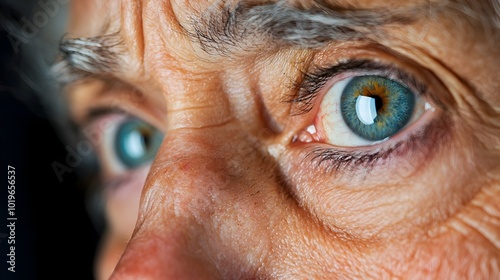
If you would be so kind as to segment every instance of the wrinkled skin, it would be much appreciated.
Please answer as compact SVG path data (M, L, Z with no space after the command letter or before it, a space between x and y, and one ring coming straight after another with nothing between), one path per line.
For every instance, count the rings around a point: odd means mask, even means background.
M303 49L285 46L240 51L233 55L207 54L185 30L190 30L190 20L213 6L213 1L150 1L74 1L68 35L75 38L103 35L103 30L118 32L123 39L118 71L112 78L127 83L125 88L102 92L103 82L98 76L72 87L69 96L74 117L79 122L90 108L116 106L152 124L166 134L152 165L136 169L125 184L106 199L107 231L95 263L98 279L335 279L500 279L500 171L499 166L500 74L500 29L484 27L484 21L457 10L418 20L402 27L385 26L383 36L376 35L366 40L328 44L318 49ZM297 142L295 137L313 122L317 110L291 115L294 104L282 100L291 90L290 81L300 80L301 71L312 65L329 65L340 57L382 58L420 76L436 94L436 109L425 121L436 123L421 144L367 168L328 168L328 162L318 164L308 156L312 147L330 145L327 141ZM424 1L347 1L340 1L357 8L389 7L417 4ZM140 96L132 98L128 87L134 87ZM480 14L481 0L474 4Z

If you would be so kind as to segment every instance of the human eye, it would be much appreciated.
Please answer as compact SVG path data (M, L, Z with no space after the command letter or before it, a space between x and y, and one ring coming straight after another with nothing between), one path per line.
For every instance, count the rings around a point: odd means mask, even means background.
M143 165L149 162L154 158L161 143L163 136L158 130L151 125L139 119L133 118L127 118L120 123L117 127L116 132L112 141L113 145L112 150L114 151L117 161L126 168L129 169L135 168Z
M429 86L410 72L394 65L373 60L348 60L329 68L319 69L316 73L308 75L302 85L302 94L296 100L302 113L311 111L312 121L293 138L294 143L314 143L323 144L314 147L308 155L312 159L336 169L343 167L371 167L397 154L401 155L420 148L418 145L427 144L429 131L433 123L439 117L439 111L434 103Z
M149 165L154 158L160 146L164 136L162 132L152 125L141 119L126 113L120 111L104 109L96 109L89 112L89 118L88 125L84 130L90 131L94 134L97 134L93 141L103 176L104 185L116 181L122 181L121 178L134 171Z

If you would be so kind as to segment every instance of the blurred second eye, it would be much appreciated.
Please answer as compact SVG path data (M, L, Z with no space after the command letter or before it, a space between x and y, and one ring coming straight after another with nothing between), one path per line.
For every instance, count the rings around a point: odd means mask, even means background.
M115 136L114 144L116 157L126 168L131 169L138 167L152 160L155 156L161 144L163 138L163 134L151 125L143 121L136 119L125 119L118 127Z

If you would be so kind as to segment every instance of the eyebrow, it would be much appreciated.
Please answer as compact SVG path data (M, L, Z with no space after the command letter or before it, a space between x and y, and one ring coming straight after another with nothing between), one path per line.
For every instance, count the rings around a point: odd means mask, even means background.
M353 40L366 37L367 34L372 34L383 25L392 24L408 24L412 22L428 10L430 4L402 8L350 9L325 1L315 0L311 1L311 7L307 8L292 6L289 1L281 0L276 3L253 6L244 1L232 6L222 7L222 13L220 5L214 6L198 18L193 17L191 21L194 31L188 31L191 37L198 42L204 51L210 54L228 54L240 49L262 46L263 41L272 45L282 45L295 46L301 48L320 48L331 42Z
M119 32L113 32L106 35L86 38L63 38L59 44L59 56L56 61L51 70L56 75L55 79L63 85L72 83L90 76L95 76L103 79L107 77L114 77L119 73L121 62L121 58L124 53L125 47Z
M392 23L405 24L412 22L419 14L423 7L384 9L350 9L321 0L312 0L309 8L293 6L288 1L282 0L275 3L259 5L250 5L248 1L243 0L232 6L222 6L218 3L200 16L192 17L189 28L183 28L187 35L209 55L228 55L239 50L249 51L253 48L259 51L265 43L266 47L286 45L302 48L319 48L331 42L353 40L365 37L369 33L373 34L380 26ZM121 60L126 50L119 31L101 36L86 38L63 38L59 44L60 56L52 69L57 81L64 85L91 76L102 78L115 78L120 71Z

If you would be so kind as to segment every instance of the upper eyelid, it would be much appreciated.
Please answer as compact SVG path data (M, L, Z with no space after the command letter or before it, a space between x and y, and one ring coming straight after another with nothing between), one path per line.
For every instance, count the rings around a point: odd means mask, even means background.
M409 83L411 89L425 95L428 91L428 86L413 75L397 66L388 63L384 63L368 59L362 59L360 60L354 59L343 61L331 67L317 67L309 72L303 72L303 80L294 85L294 94L285 101L298 104L291 115L300 115L310 112L314 106L317 95L331 79L343 73L359 71L369 71L384 76L388 76L393 75L398 82Z
M73 116L78 126L83 127L88 126L99 117L114 113L145 120L144 115L139 108L144 104L143 102L146 98L142 90L128 82L117 79L109 79L98 77L94 77L81 80L65 87L65 94L69 95L82 94L90 94L94 97L93 102L85 105ZM94 89L90 92L86 92L85 88L89 83L91 87L94 83L98 84L98 88ZM78 92L83 86L84 92Z
M85 115L81 126L85 127L90 125L96 121L102 118L107 116L116 114L117 115L123 115L125 118L136 117L119 107L95 107L97 108L92 108L88 109Z

